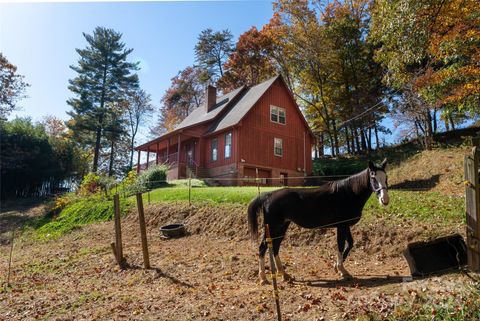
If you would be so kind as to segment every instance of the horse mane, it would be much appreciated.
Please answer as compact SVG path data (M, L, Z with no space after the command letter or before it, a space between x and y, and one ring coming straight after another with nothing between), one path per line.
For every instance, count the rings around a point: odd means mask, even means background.
M356 194L365 190L369 185L369 170L368 168L358 173L341 180L333 181L331 187L334 191L338 192L343 191L352 191Z

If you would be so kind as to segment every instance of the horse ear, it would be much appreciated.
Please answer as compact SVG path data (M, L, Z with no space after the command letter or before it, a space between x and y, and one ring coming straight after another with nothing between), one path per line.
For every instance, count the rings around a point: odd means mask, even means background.
M370 170L375 170L375 166L373 162L371 161L369 161L368 166Z
M387 158L385 158L382 162L380 168L381 166L382 170L385 170L387 163Z

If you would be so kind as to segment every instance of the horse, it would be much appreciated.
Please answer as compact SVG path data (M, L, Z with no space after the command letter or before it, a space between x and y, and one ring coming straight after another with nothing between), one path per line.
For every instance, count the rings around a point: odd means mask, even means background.
M287 281L292 279L284 270L279 255L279 249L291 222L308 229L331 227L337 227L337 260L334 266L335 271L344 279L352 279L351 274L344 268L343 264L353 246L353 238L349 228L360 220L363 208L372 193L375 193L381 205L385 206L389 204L388 186L386 170L386 158L379 166L370 161L366 169L358 173L341 180L324 182L318 188L285 188L260 194L248 205L248 228L252 240L258 245L258 222L257 218L259 211L263 211L264 224L268 224L273 244L274 257L278 273ZM266 234L259 246L259 277L261 285L267 283L265 272Z

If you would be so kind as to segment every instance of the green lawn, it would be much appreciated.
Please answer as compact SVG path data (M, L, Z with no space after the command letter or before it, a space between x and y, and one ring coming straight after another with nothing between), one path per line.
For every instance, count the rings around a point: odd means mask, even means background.
M410 191L389 190L391 202L387 207L380 206L374 194L366 204L364 211L364 215L374 217L380 215L395 218L404 218L417 219L427 221L431 220L449 223L456 222L460 223L464 221L465 214L464 203L464 199L459 197L446 196L436 192L420 191ZM247 204L258 195L258 188L253 186L251 187L196 187L191 189L191 199L192 203L201 202ZM188 201L189 195L187 187L167 187L154 190L150 192L150 202L171 201ZM261 192L274 190L281 187L260 187ZM148 194L144 193L144 201L148 202Z

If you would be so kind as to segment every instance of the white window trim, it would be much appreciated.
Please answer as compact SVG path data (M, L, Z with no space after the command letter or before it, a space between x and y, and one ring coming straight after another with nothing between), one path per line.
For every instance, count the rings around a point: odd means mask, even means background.
M225 141L224 152L224 158L227 159L231 157L232 157L232 150L233 140L233 136L232 132L228 132L230 133L226 133L224 137ZM228 157L226 152L227 148L227 136L230 135L229 153Z
M286 109L284 108L273 105L270 105L270 111L269 118L271 122L282 125L286 125ZM276 109L277 111L277 121L272 120L272 111ZM281 123L280 120L280 110L282 110L285 116L284 115L285 121L285 123Z
M218 138L213 138L211 141L211 155L210 153L211 162L217 161L218 159ZM214 149L213 147L213 143L216 139L216 145ZM215 154L214 152L215 149ZM215 159L214 157L215 155Z
M279 157L283 157L283 150L284 152L283 143L283 139L275 137L274 140L274 155ZM282 153L281 154L277 154L276 145L276 141L279 140L281 145L281 149Z

